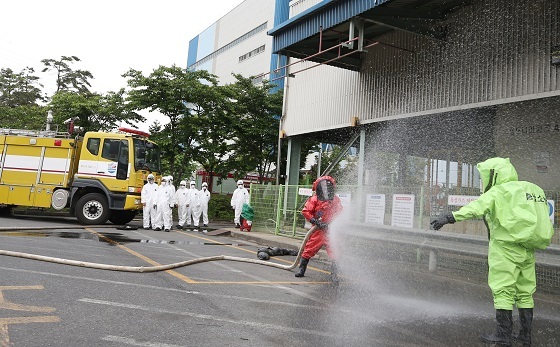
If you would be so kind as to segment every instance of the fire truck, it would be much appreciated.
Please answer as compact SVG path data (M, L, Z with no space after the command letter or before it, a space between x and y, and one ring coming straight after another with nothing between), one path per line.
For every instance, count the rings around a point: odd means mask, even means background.
M82 135L76 132L71 118L66 132L51 131L49 120L45 131L37 131L6 129L0 129L0 214L9 214L13 206L21 206L59 210L68 209L71 215L76 217L80 223L87 225L103 224L109 221L115 224L125 224L131 221L142 207L141 200L141 190L146 181L148 174L153 173L158 183L161 178L159 146L148 139L149 134L135 129L119 128L119 133L97 132L86 132Z

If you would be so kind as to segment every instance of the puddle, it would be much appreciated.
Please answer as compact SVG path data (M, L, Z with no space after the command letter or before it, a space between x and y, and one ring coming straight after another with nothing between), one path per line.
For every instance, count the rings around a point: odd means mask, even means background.
M145 239L131 238L125 235L118 233L99 233L106 238L99 238L95 235L88 232L47 232L43 231L39 232L35 231L12 231L8 232L2 232L3 236L34 237L56 237L60 238L83 239L94 240L102 242L109 243L109 240L118 243L132 243L136 242L140 243L163 244L205 245L216 246L228 245L239 246L248 246L248 244L236 243L229 243L194 241L156 240L158 239Z

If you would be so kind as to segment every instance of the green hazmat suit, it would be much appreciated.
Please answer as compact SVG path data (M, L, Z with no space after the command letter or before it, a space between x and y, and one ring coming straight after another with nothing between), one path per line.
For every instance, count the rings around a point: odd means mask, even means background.
M477 165L483 183L484 193L477 199L452 214L457 221L484 217L489 233L488 266L489 266L488 283L492 291L495 309L512 310L514 304L519 308L534 308L533 294L536 290L535 257L535 249L544 249L549 245L554 231L553 226L549 218L547 201L544 191L538 186L532 183L524 181L518 181L518 174L508 158L491 158Z

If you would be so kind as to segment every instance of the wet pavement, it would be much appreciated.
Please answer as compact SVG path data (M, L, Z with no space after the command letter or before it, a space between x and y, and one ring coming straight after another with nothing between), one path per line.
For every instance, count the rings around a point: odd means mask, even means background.
M484 242L467 242L440 234L430 239L431 233L375 230L355 224L346 235L350 241L339 247L341 283L333 284L329 273L330 261L323 250L311 261L305 278L294 278L293 272L237 262L213 262L176 269L174 273L130 274L72 267L7 257L0 257L0 288L5 300L30 305L54 307L55 311L47 314L0 310L0 318L5 320L23 316L59 317L50 323L30 323L9 324L7 329L12 346L94 345L99 346L213 346L226 344L230 346L438 346L487 346L480 341L479 335L494 330L491 295L482 275L474 276L442 266L432 272L421 258L403 256L398 252L412 244L414 251L421 245L432 251L437 248L475 255L484 254ZM150 230L118 230L112 225L84 227L54 219L15 218L3 223L0 234L3 249L113 264L142 265L147 261L166 264L188 259L224 254L255 259L257 249L264 246L298 249L301 240L260 231L242 232L227 223L210 224L213 229L225 231L221 236L212 236L202 230L174 230L169 233ZM537 292L536 297L533 346L560 346L560 300L558 295ZM294 260L293 256L272 257L272 261L288 264ZM109 247L104 238L116 242L120 247ZM15 288L36 288L32 294L29 290L16 291ZM553 253L547 261L555 262ZM130 224L138 227L138 220ZM457 258L464 263L466 258Z

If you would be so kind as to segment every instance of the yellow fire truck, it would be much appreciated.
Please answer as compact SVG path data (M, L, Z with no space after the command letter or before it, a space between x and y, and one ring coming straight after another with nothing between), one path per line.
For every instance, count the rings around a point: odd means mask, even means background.
M121 128L119 133L87 132L82 136L72 135L73 125L70 121L69 131L65 133L51 131L48 123L46 131L37 131L6 129L0 129L0 214L10 213L12 206L23 206L45 208L53 207L56 211L68 208L71 214L77 218L80 223L88 225L105 223L109 221L115 224L125 224L131 221L138 211L142 209L140 193L149 173L154 173L158 182L161 176L159 147L147 138L147 134L135 129Z

